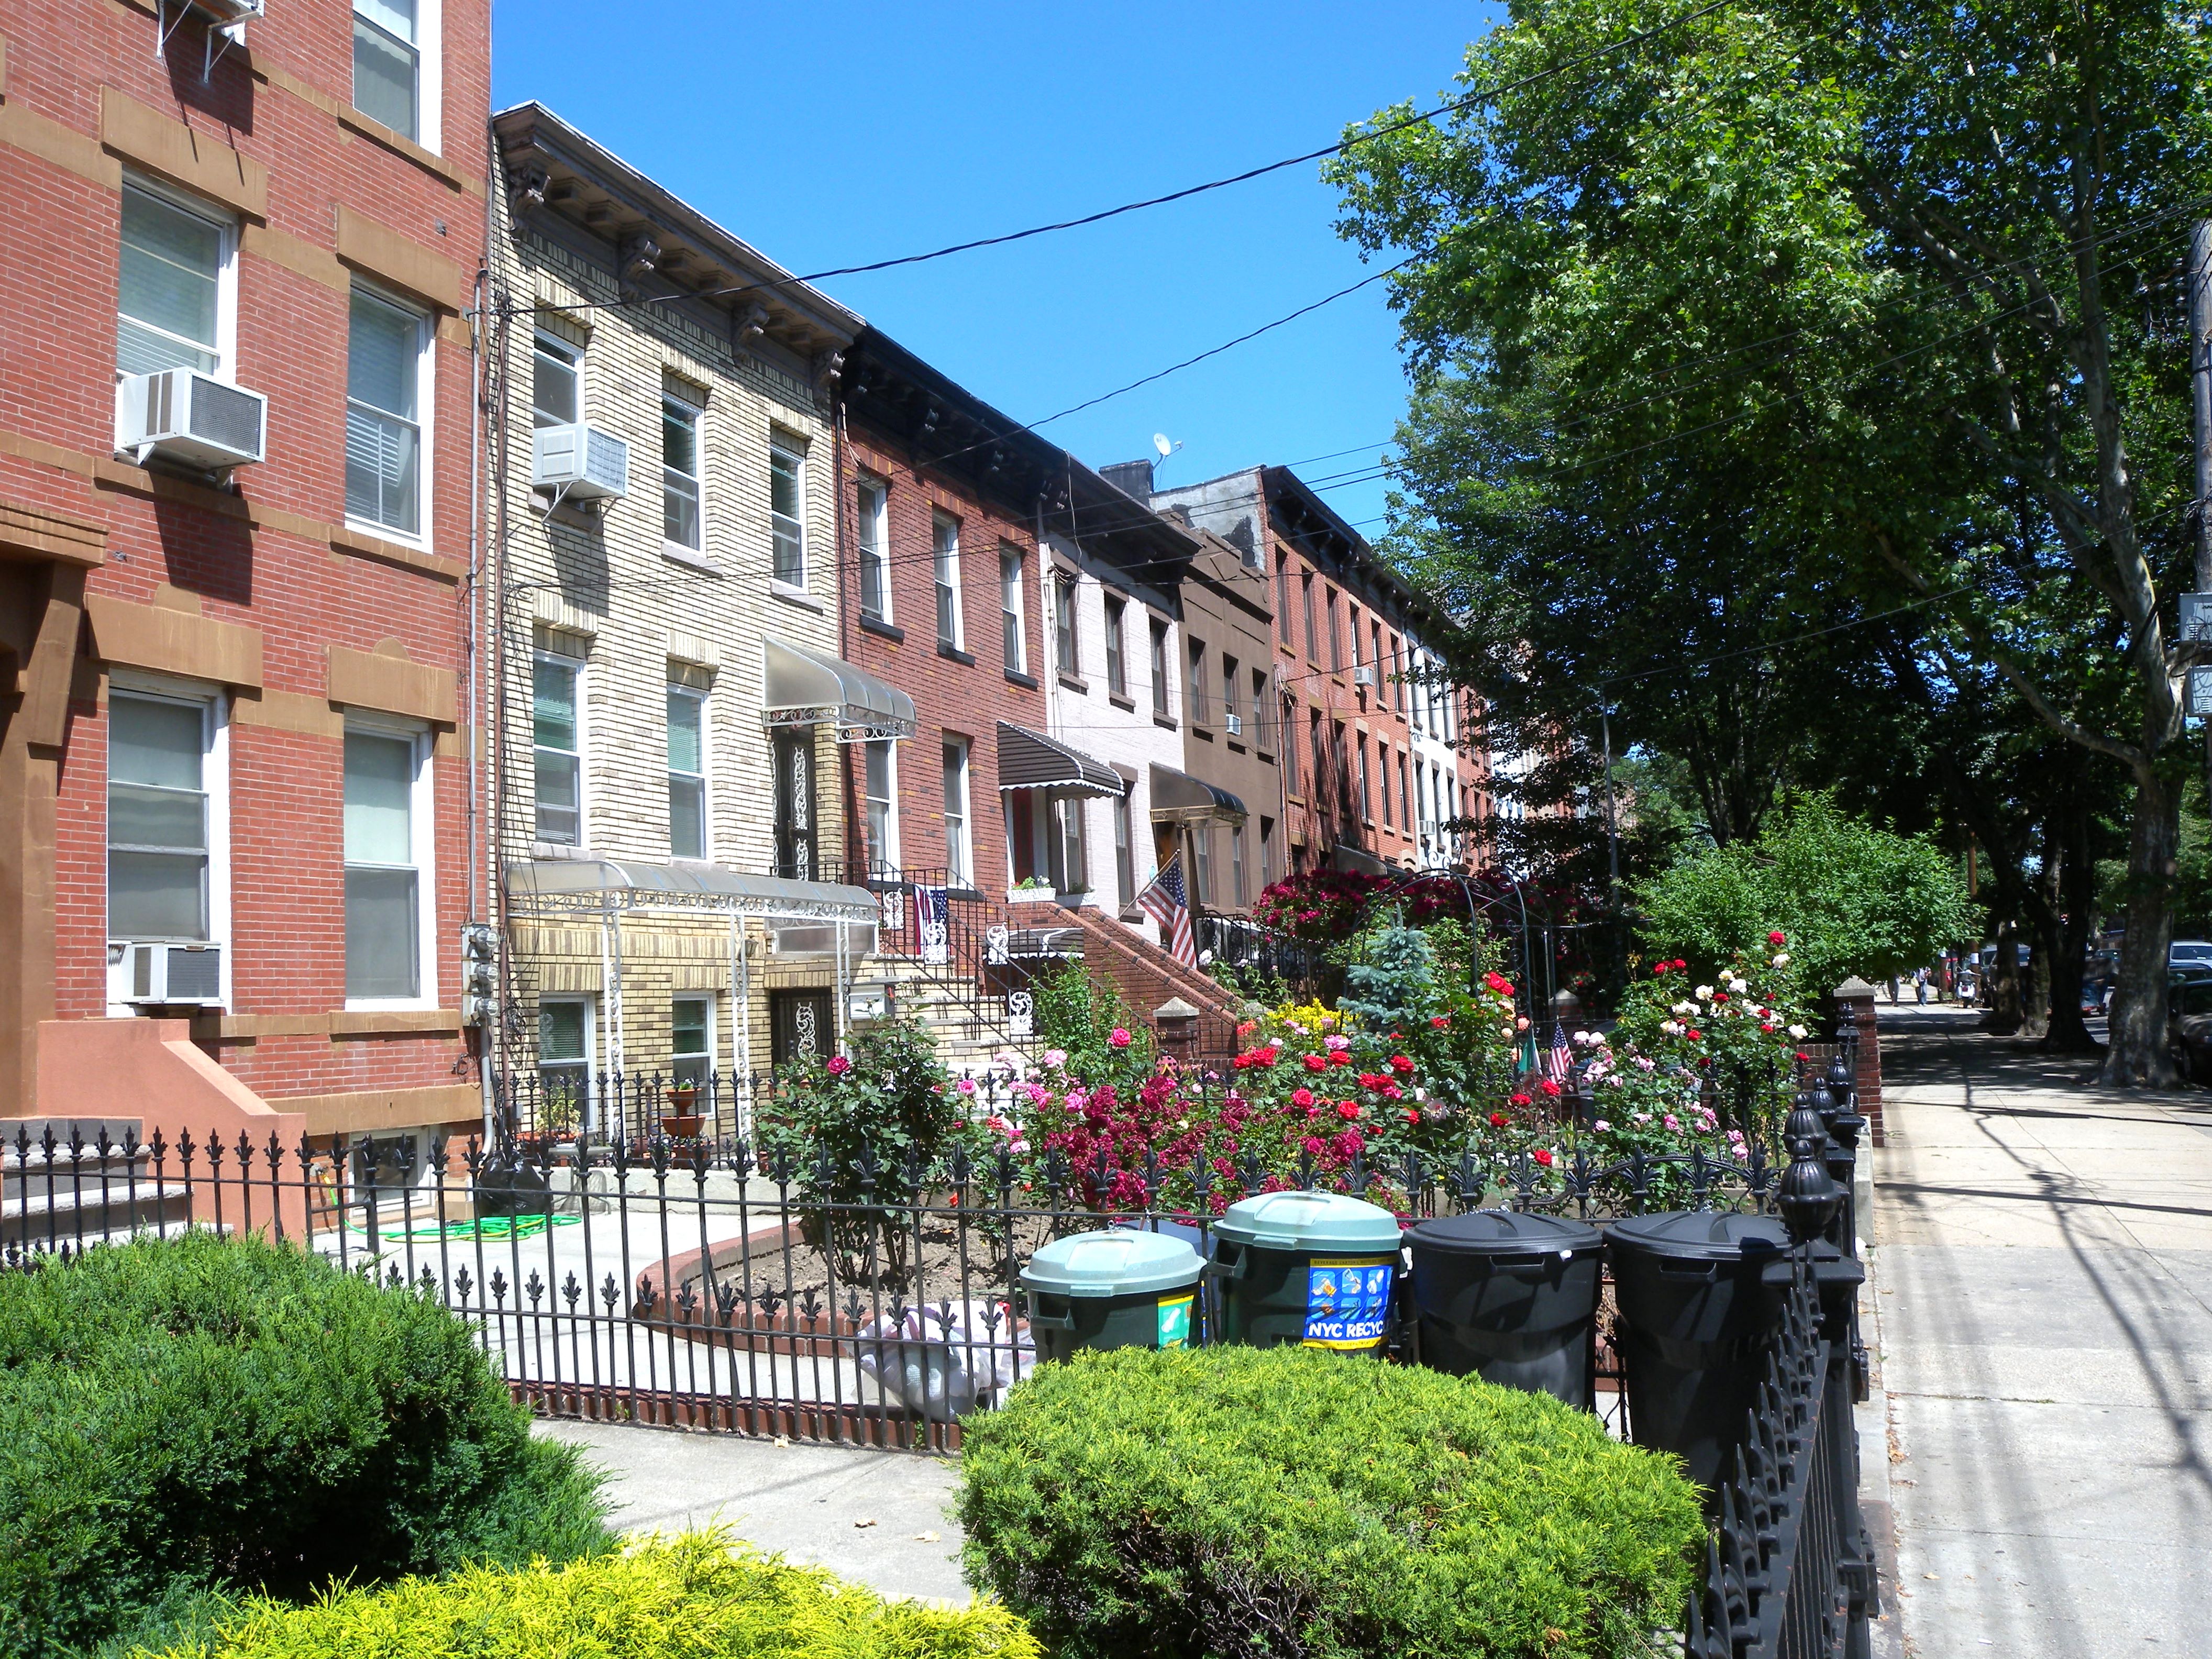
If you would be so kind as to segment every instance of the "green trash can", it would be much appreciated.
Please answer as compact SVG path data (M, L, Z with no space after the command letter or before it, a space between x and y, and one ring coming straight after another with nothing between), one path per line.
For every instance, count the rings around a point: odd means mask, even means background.
M1019 1276L1027 1295L1029 1322L1042 1360L1063 1360L1078 1350L1127 1347L1172 1348L1193 1345L1197 1340L1197 1293L1205 1263L1194 1249L1181 1238L1127 1228L1112 1228L1057 1239L1037 1250Z
M1214 1257L1210 1270L1218 1286L1219 1341L1261 1346L1298 1345L1352 1352L1379 1352L1389 1330L1393 1297L1401 1264L1401 1228L1389 1211L1348 1196L1324 1192L1284 1191L1250 1197L1231 1206L1213 1226Z

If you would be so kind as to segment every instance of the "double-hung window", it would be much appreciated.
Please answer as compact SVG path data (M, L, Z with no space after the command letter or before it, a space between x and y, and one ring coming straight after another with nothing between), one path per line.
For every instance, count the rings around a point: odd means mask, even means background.
M896 757L894 743L884 738L865 743L864 783L867 852L872 878L888 878L898 871L897 820L895 790Z
M1203 642L1194 639L1188 642L1188 675L1185 693L1185 706L1189 719L1194 725L1202 726L1211 723L1206 677L1206 647Z
M426 0L354 0L354 104L357 109L412 141L422 138L422 11Z
M676 858L702 859L708 856L704 766L704 696L690 686L670 684L666 695L667 738L666 760L671 853Z
M417 799L425 744L419 734L350 728L345 732L343 808L347 995L349 1000L412 1000L421 995L423 929L421 911L425 888L419 860L424 812Z
M1280 643L1286 647L1292 647L1291 580L1288 555L1278 553L1275 565L1276 586L1276 635Z
M1133 837L1130 803L1126 792L1113 800L1113 828L1118 903L1121 908L1126 909L1134 904L1136 890Z
M1021 549L1002 543L1000 551L1000 565L1003 648L1006 671L1013 673L1026 673L1024 599L1024 558Z
M230 270L235 226L181 205L168 198L126 182L121 189L117 367L119 375L141 374L173 368L191 368L220 378L226 377Z
M804 515L804 455L781 443L772 443L770 450L770 513L773 544L773 573L775 580L796 589L807 586L807 555Z
M1190 833L1193 858L1192 870L1194 884L1192 896L1200 908L1209 905L1213 898L1211 868L1212 830L1211 823L1201 822L1193 825Z
M1225 725L1229 720L1241 720L1242 712L1239 704L1242 690L1240 666L1237 658L1224 654L1221 666L1221 687ZM1256 732L1248 731L1243 733L1249 738L1255 737ZM1254 723L1256 726L1256 714Z
M580 419L581 350L568 343L544 331L535 333L532 369L532 422L534 429L574 424Z
M713 998L700 996L672 998L670 1051L672 1081L678 1088L704 1088L710 1084L714 1063Z
M543 1102L540 1109L547 1120L539 1127L570 1133L586 1125L590 1109L592 1054L595 1022L592 1003L586 998L544 998L539 1004L538 1037L538 1070Z
M856 485L855 500L860 604L864 616L888 624L893 620L891 587L888 562L888 488L881 482L863 477Z
M1126 629L1127 601L1109 598L1104 605L1104 639L1108 688L1109 695L1127 699L1127 682Z
M1285 794L1295 797L1301 793L1298 769L1298 751L1295 738L1294 714L1296 707L1286 701L1279 712L1286 739L1281 744L1279 757Z
M664 492L664 542L671 548L696 554L703 549L701 509L700 410L683 399L664 394L662 404L663 482Z
M1077 579L1063 573L1054 579L1055 669L1059 674L1073 678L1079 677L1080 661L1077 618Z
M205 770L213 710L207 702L130 695L111 692L107 796L108 937L123 939L208 940L210 932L210 803Z
M1273 713L1268 691L1267 677L1264 670L1255 668L1251 671L1252 712L1255 728L1252 737L1255 745L1263 751L1272 755L1275 750L1273 731Z
M1245 831L1243 824L1232 824L1229 830L1231 854L1232 902L1241 909L1248 903L1245 854Z
M1321 663L1314 601L1315 577L1310 573L1303 576L1301 592L1307 659L1317 665Z
M947 739L943 745L943 811L948 883L963 887L973 886L972 850L969 832L969 747L964 741Z
M1361 734L1357 740L1358 807L1360 818L1371 823L1375 817L1370 775L1369 741L1366 736Z
M422 433L421 421L428 328L423 315L356 286L350 299L346 446L346 511L348 517L412 538L422 528Z
M938 645L944 650L963 649L963 629L961 600L959 559L959 520L939 511L932 515L933 573L935 592Z
M580 842L581 816L580 785L580 665L572 660L539 654L533 665L533 733L535 757L536 839L553 844L574 845Z
M1150 623L1150 665L1152 684L1152 711L1156 717L1165 720L1172 717L1169 681L1170 664L1167 624L1154 618Z

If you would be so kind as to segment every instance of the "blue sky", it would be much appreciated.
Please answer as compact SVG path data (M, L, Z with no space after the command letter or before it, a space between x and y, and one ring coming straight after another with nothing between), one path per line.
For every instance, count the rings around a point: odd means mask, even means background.
M1079 214L1213 178L1332 143L1346 121L1407 96L1426 101L1444 87L1497 8L1434 4L1208 4L1159 9L1085 5L732 5L671 0L618 9L543 0L495 0L495 105L537 99L787 265L800 271L864 262ZM1016 419L1035 420L1201 351L1353 283L1370 269L1332 231L1336 201L1310 166L1086 229L823 285L838 298ZM1185 446L1160 471L1163 483L1188 483L1254 464L1292 462L1387 440L1404 405L1395 327L1379 283L1210 362L1043 429L1094 465L1147 455L1156 430ZM1334 507L1356 522L1381 514L1383 486L1370 479L1325 489ZM1299 468L1309 480L1359 467L1382 452L1371 448Z

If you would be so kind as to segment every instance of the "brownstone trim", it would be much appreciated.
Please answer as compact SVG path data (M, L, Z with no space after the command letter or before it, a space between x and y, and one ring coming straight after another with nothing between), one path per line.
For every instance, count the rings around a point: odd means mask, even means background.
M481 1097L477 1085L465 1084L407 1089L376 1090L290 1097L268 1102L276 1109L305 1116L304 1133L315 1138L345 1133L480 1123L482 1109Z
M161 605L136 604L107 595L88 594L85 600L86 613L92 624L94 655L112 665L137 667L258 690L263 684L263 641L259 629L222 622Z
M333 526L327 531L327 541L334 552L389 564L446 582L459 583L466 571L463 562L384 539L343 526Z
M0 559L56 562L82 568L95 568L104 564L106 529L102 524L53 510L0 499Z
M461 309L465 281L459 264L340 204L336 210L336 254L341 263L405 291L444 311L457 312Z
M335 645L327 646L327 696L331 703L399 714L435 725L453 726L458 723L456 686L452 669L414 663L394 643L387 642L375 652L365 653Z
M100 88L100 143L104 149L190 190L224 204L249 218L264 222L268 216L267 167L215 137L178 121L111 87Z
M329 1034L334 1038L429 1033L459 1034L461 1022L459 1009L381 1010L332 1012L327 1018Z

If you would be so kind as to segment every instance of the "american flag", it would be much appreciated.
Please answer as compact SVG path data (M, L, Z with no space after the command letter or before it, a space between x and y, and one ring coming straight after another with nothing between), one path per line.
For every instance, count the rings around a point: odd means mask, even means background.
M1571 1068L1572 1056L1569 1039L1564 1021L1554 1021L1551 1047L1544 1062L1544 1075L1552 1081L1564 1085Z
M1194 937L1181 863L1182 854L1178 851L1162 866L1152 881L1137 896L1136 905L1158 922L1170 953L1185 966L1196 968Z

